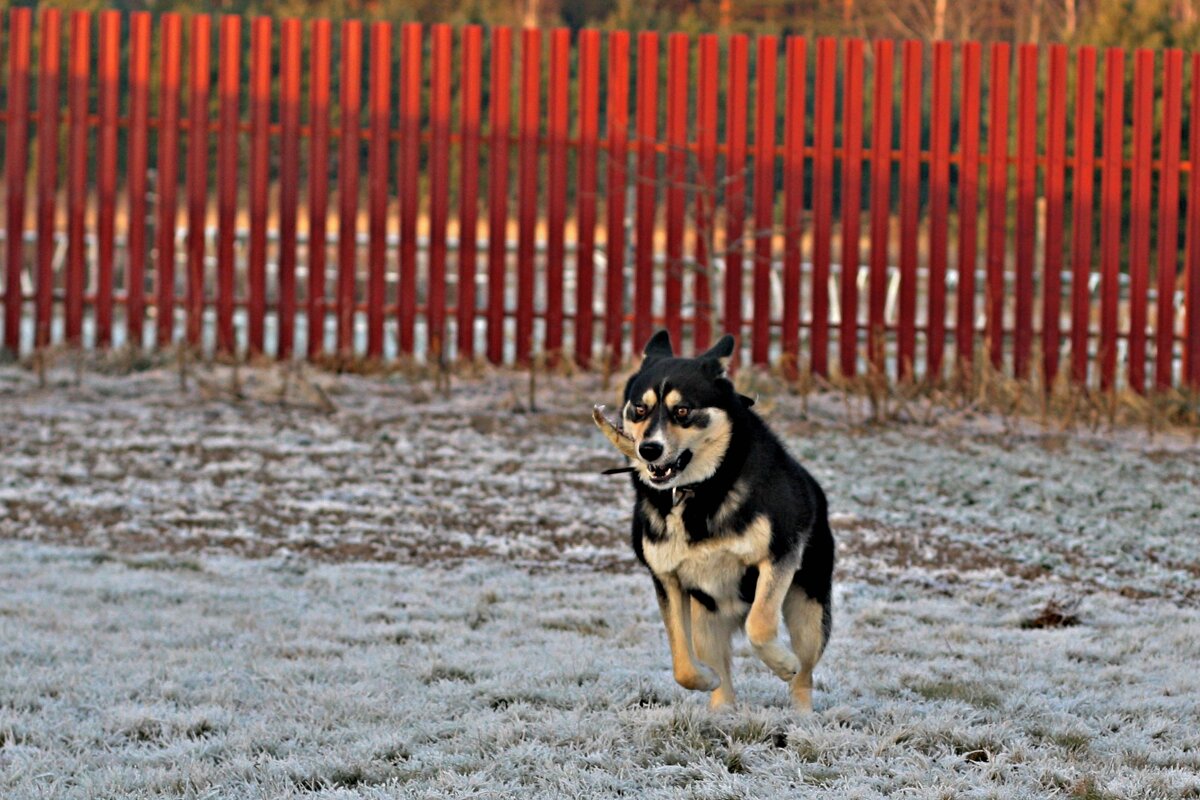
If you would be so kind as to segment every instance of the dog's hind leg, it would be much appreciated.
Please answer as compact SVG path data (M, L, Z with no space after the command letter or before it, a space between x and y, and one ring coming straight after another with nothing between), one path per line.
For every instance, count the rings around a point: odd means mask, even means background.
M684 593L677 576L655 576L661 588L659 595L659 605L667 632L672 659L674 678L684 688L700 691L712 691L720 685L718 676L712 669L697 660L693 647L689 599Z
M732 661L732 633L737 623L710 610L693 596L691 603L691 610L693 637L696 653L701 662L714 669L720 680L720 684L713 692L710 699L710 707L715 709L732 705L737 701L731 677Z
M793 585L787 593L783 608L783 614L789 633L792 648L800 664L800 670L792 680L790 685L793 704L800 711L808 712L812 711L812 673L823 652L827 633L826 606L810 597L798 586Z
M797 567L778 563L766 559L757 564L758 574L754 597L745 625L746 635L756 654L779 678L789 682L800 672L801 665L796 656L781 643L778 634L784 601Z

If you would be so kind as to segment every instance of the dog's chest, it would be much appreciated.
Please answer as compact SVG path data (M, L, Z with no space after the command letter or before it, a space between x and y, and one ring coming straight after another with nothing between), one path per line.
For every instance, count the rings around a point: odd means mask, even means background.
M769 555L770 526L765 516L757 517L741 531L719 536L689 537L684 522L685 501L676 505L666 517L651 518L652 526L661 530L662 535L656 539L643 541L643 555L651 571L659 575L675 574L685 588L699 590L718 600L736 597L740 581L747 567L759 562Z

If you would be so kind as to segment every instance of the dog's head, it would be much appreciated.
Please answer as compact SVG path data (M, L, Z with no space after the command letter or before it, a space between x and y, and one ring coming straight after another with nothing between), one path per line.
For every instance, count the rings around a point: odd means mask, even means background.
M734 349L734 337L726 335L705 353L693 358L675 357L667 331L663 330L652 336L644 350L644 358L639 369L626 383L622 413L624 430L632 439L637 456L635 466L638 477L648 486L663 490L700 482L714 474L728 449L735 415L754 402L737 394L727 375L726 367Z

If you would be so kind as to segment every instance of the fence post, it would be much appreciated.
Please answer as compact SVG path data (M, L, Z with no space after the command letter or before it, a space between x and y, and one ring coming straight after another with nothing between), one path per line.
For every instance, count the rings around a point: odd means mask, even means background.
M354 356L354 329L357 287L357 220L359 185L359 156L361 132L362 28L359 20L343 20L341 30L340 135L337 278L336 307L338 356L344 359Z
M407 23L402 28L401 54L400 107L401 137L398 172L400 183L400 261L398 322L400 353L410 357L414 352L417 305L417 266L416 251L418 231L417 224L419 205L420 165L420 136L422 65L422 26L418 23ZM426 322L430 318L427 309Z
M783 219L784 234L782 344L784 374L789 379L795 379L799 372L800 337L802 288L801 275L803 235L806 104L807 56L806 40L797 36L788 36L786 46L786 85L783 169L784 212Z
M96 153L97 172L97 213L96 228L98 244L97 277L95 315L96 347L108 347L112 340L114 246L117 169L117 125L119 94L119 66L121 26L121 14L115 10L100 13L99 57L98 62L98 98L100 130Z
M310 103L309 214L307 317L307 355L310 360L320 357L323 352L326 310L326 289L328 190L330 183L328 156L330 126L332 26L328 20L313 20L310 31Z
M1081 386L1086 385L1088 379L1090 311L1089 281L1091 270L1093 234L1093 192L1095 172L1094 138L1096 50L1091 47L1081 47L1077 52L1073 192L1072 197L1071 378L1074 383Z
M68 182L68 241L65 289L65 339L68 344L79 347L82 343L82 321L86 278L85 225L86 221L88 162L87 156L90 76L90 13L78 11L71 14L68 96L68 116L69 128L67 162Z
M22 283L21 279L23 258L26 202L26 178L28 165L29 76L31 60L31 11L26 8L12 8L9 13L9 69L7 107L8 115L5 146L6 242L6 278L4 347L13 355L19 355L23 309Z
M447 227L449 215L449 160L451 120L452 30L449 25L439 24L431 28L432 43L430 124L431 142L429 159L430 225L429 280L427 316L428 331L427 358L430 363L441 364L445 351Z
M523 30L519 135L518 213L516 356L517 364L528 365L531 360L535 285L536 234L538 215L538 186L540 178L539 132L540 126L541 38L539 29L530 28Z
M1099 356L1101 391L1108 391L1115 386L1121 246L1124 113L1124 52L1118 48L1109 48L1106 52L1106 80L1103 128L1103 177L1101 203L1101 322Z
M664 310L665 326L676 346L681 346L683 341L681 311L682 304L683 248L686 196L688 142L688 101L689 43L687 34L675 33L668 37L667 116L666 191L665 225L666 229L666 267L664 281Z
M1065 45L1053 45L1049 51L1050 66L1047 107L1047 154L1045 180L1045 225L1042 328L1043 385L1045 391L1049 391L1057 375L1059 367L1060 327L1063 258L1064 226L1067 66L1067 49Z
M157 291L156 296L157 327L155 341L158 348L172 344L174 328L175 288L175 243L177 220L181 71L180 58L182 34L181 16L175 13L162 14L160 25L160 94L159 103L157 244L158 258L156 266Z
M844 55L842 141L843 157L842 161L841 258L838 346L840 376L847 380L856 376L858 355L858 277L861 260L860 241L862 206L864 69L864 42L860 39L848 39ZM815 341L820 325L824 326L827 315L819 312L827 303L814 278L813 301L813 336ZM814 364L819 354L823 362L826 346L816 350L814 345ZM826 146L832 155L832 139ZM814 215L814 237L818 234ZM833 123L831 118L827 124L832 127ZM814 197L814 208L818 198Z
M548 151L546 305L545 349L550 367L558 365L563 345L563 308L567 179L567 142L569 126L570 60L570 30L556 27L551 33L550 69L548 96Z
M1034 288L1033 282L1035 249L1037 234L1036 193L1038 144L1038 45L1020 45L1018 57L1018 120L1017 139L1018 143L1015 272L1014 292L1015 296L1013 366L1014 376L1020 380L1028 379L1032 342L1032 327Z
M653 333L654 239L656 223L658 79L658 39L656 33L647 31L639 34L638 41L636 126L637 130L636 150L637 166L635 222L636 228L633 346L640 349Z
M893 87L892 83L893 43L889 40L875 41L874 103L872 125L871 178L870 281L868 351L872 368L882 375L885 368L886 342L885 307L889 261L889 253L891 193Z
M284 19L281 27L279 112L280 120L278 302L277 310L278 332L276 355L279 360L289 359L293 355L296 308L297 221L299 199L299 164L301 133L300 114L302 27L299 18Z
M1006 250L1007 238L1008 171L1009 54L1010 50L1008 43L994 43L990 49L987 198L986 286L985 304L986 314L986 339L991 367L1000 370L1003 360Z
M460 126L461 132L460 158L459 261L458 294L456 299L457 313L457 354L460 359L473 360L475 353L476 288L478 217L478 186L479 164L482 45L482 29L475 24L462 29Z
M628 104L629 35L623 31L612 31L608 37L608 153L606 243L605 343L608 350L609 367L621 363L623 346L625 234Z
M1156 340L1155 389L1161 392L1171 388L1173 381L1173 363L1175 331L1175 275L1178 264L1178 230L1181 126L1183 67L1183 52L1177 49L1169 49L1164 54L1163 109L1160 148L1162 167L1159 188L1157 314Z
M217 295L217 352L229 355L235 353L236 343L233 316L234 312L236 271L236 234L238 187L238 145L240 117L239 103L241 50L240 39L241 17L226 15L221 18L219 54L218 202Z
M368 158L369 167L368 184L369 225L367 307L367 358L378 359L383 355L383 331L385 311L388 191L389 181L391 68L391 25L387 22L379 21L372 24L370 30L370 94L368 98L370 135Z
M930 137L931 162L929 176L929 252L928 319L925 381L935 387L941 382L946 332L946 274L948 266L948 240L950 148L952 97L953 47L948 41L937 41L933 46L932 115Z
M763 35L758 38L756 62L757 81L755 111L754 180L754 244L753 295L752 363L765 366L768 362L771 327L771 294L770 290L774 228L774 174L776 126L777 41L774 36Z
M270 129L272 20L268 17L256 17L252 23L250 94L251 142L249 165L249 193L250 231L247 279L248 353L252 356L263 353L267 285L266 274L267 225L270 159Z
M693 332L694 347L698 353L710 347L712 330L712 289L710 277L713 269L715 221L717 194L716 172L718 123L717 119L719 48L718 39L714 34L699 36L698 47L696 129L698 186L695 203L696 227L694 245L696 268L693 289L696 316Z
M508 168L510 126L511 28L501 27L492 30L491 49L489 105L488 299L487 308L487 359L494 364L499 364L503 358L507 245Z
M579 145L577 193L577 245L576 254L577 288L575 308L575 362L584 369L591 366L592 358L594 323L593 304L594 298L595 236L597 208L596 186L597 182L599 85L600 65L600 33L594 29L580 32L578 58L579 62L578 117Z
M53 265L55 246L59 135L59 94L61 79L61 14L57 9L47 8L41 14L41 36L39 50L37 147L37 263L35 348L43 348L50 344L53 309L54 272Z
M728 76L726 126L726 218L724 304L723 312L725 331L737 337L737 346L730 363L737 365L742 347L741 339L743 324L742 300L743 290L743 258L745 227L745 176L748 70L747 55L748 41L746 35L738 34L729 38L727 72Z
M959 279L955 330L956 366L961 384L970 377L974 360L975 308L975 273L977 261L978 197L981 46L975 42L967 42L962 47L959 134L959 234L957 267Z
M900 272L897 365L897 374L900 382L909 382L914 378L918 244L921 188L920 181L922 96L922 44L918 41L911 40L904 43L903 52L904 66L902 91L900 190Z

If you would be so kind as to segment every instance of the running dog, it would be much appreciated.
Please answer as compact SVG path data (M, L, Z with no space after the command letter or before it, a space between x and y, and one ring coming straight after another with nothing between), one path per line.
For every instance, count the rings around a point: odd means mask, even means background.
M812 674L832 630L830 597L834 552L825 496L817 482L791 455L752 408L753 400L737 393L725 370L734 350L734 337L726 335L713 348L694 358L675 357L667 331L659 331L647 343L641 365L626 383L620 426L604 417L602 405L592 415L611 442L630 459L636 498L633 511L632 546L637 557L650 571L668 638L675 680L686 689L710 692L713 709L734 704L731 641L735 629L742 626L756 655L779 677L789 684L794 706L806 712L812 709ZM780 638L781 619L790 635L790 649Z

